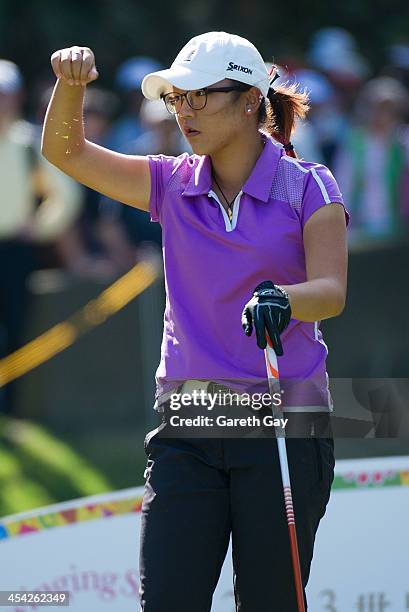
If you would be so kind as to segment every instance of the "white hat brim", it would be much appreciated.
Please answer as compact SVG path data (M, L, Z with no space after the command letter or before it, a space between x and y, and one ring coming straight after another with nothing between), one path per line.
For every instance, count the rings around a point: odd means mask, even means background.
M151 73L145 76L141 85L142 92L145 97L150 100L158 99L162 94L170 91L173 86L183 90L193 90L202 88L214 84L225 77L200 71L195 71L183 66L175 66L167 69Z

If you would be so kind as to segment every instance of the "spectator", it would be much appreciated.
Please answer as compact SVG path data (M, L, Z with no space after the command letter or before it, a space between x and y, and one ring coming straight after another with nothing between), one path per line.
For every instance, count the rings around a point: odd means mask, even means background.
M0 352L2 357L15 350L20 344L28 297L26 282L29 275L36 266L37 245L49 244L62 234L77 217L80 206L80 192L76 184L44 159L40 154L34 127L29 123L21 119L21 109L24 93L22 76L17 64L0 58L0 180L1 188L0 225ZM9 385L2 396L0 410L10 414L14 409L14 389Z
M117 214L101 214L100 199L100 194L90 188L82 186L84 201L83 211L76 225L67 232L59 244L59 251L67 270L76 276L101 280L113 277L128 269L135 261L135 254ZM101 88L94 87L87 90L84 105L86 138L99 145L106 146L112 119L118 107L118 100L115 94Z
M157 154L172 155L176 156L189 149L185 139L183 139L173 116L169 114L162 100L149 101L145 99L141 105L140 120L143 131L141 135L127 144L127 153L138 155ZM121 206L103 195L101 201L101 206L105 216L118 214L124 227L129 241L137 248L142 243L149 242L161 246L161 229L159 224L150 222L149 217L140 210L126 206Z
M332 131L324 130L327 124L323 118L327 112L332 113L337 107L336 93L326 77L315 71L306 69L298 69L291 73L289 73L280 65L277 70L281 77L276 81L279 86L286 82L293 83L299 83L309 97L309 101L310 109L308 114L308 118L297 122L297 127L292 139L292 141L299 155L304 158L319 163L323 163L327 162L326 150L327 138L332 138Z
M119 68L116 74L115 83L118 90L122 95L125 107L124 113L120 117L113 125L108 140L108 147L119 152L127 153L129 143L133 141L141 135L143 131L139 115L143 99L141 91L141 84L144 77L147 73L160 69L160 65L154 60L148 57L132 57L125 61Z
M406 39L401 41L397 41L390 45L387 50L388 54L388 63L381 69L381 76L389 76L393 77L402 83L407 90L409 90L409 43ZM409 105L406 111L405 123L409 123Z
M403 85L391 77L379 77L369 81L363 88L358 98L355 113L355 125L348 130L338 152L334 170L345 200L350 205L351 217L350 244L354 246L365 240L393 241L399 238L405 230L404 217L409 211L409 187L407 179L408 167L408 127L403 124L408 104L408 95Z
M333 161L339 142L348 126L351 112L354 107L357 96L370 71L369 64L359 51L355 40L349 32L342 28L329 27L320 29L313 35L307 57L312 68L318 71L326 78L328 86L332 88L332 93L325 102L316 108L314 114L314 122L325 164L333 169Z
M329 27L318 30L313 35L307 57L312 67L323 73L344 97L344 102L353 102L357 90L368 77L370 72L369 64L359 51L355 39L347 30L337 27ZM343 110L348 111L347 103Z
M140 116L141 125L143 129L142 134L136 139L130 143L129 150L134 154L139 154L143 155L150 154L178 155L187 150L191 153L190 147L186 141L182 136L173 116L169 114L162 100L155 100L151 101L145 99L141 105Z

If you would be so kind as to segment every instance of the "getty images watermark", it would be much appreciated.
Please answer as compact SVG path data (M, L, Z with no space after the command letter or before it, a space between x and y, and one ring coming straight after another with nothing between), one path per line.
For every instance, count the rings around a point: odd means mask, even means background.
M243 428L268 427L285 428L288 422L288 418L275 417L273 407L281 407L282 403L281 393L240 393L221 391L213 393L200 389L185 393L172 393L168 404L170 411L182 411L182 414L170 414L168 423L171 427L200 428L214 427L229 428ZM185 409L193 407L207 411L212 411L216 408L221 413L214 416L203 414L197 414L193 416L187 416ZM235 414L229 414L223 409L235 407ZM252 410L257 412L246 414L241 411L237 411L238 407L248 412ZM260 414L267 409L271 409L269 413Z
M287 438L296 437L370 438L409 439L409 378L329 378L329 384L320 377L316 378L300 379L281 377L280 382L280 391L270 396L266 381L244 380L229 381L229 387L217 383L211 388L194 387L196 380L181 384L176 380L173 389L159 397L155 410L159 422L158 437L241 437L245 436L256 437L254 429L258 429L261 437L279 434L283 429ZM233 386L246 392L235 392Z
M193 390L188 393L172 393L169 402L171 410L179 410L184 406L204 406L209 410L213 410L215 406L238 405L250 407L256 410L260 410L264 407L277 406L282 406L282 397L280 392L272 394L268 393L244 393L221 391L214 393L209 393L203 389L198 390Z

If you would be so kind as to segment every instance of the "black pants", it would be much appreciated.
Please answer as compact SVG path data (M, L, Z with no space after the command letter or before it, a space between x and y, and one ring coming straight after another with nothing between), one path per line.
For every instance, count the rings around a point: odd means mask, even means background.
M231 533L234 575L233 580L237 612L297 612L287 522L285 512L277 443L274 438L254 439L187 439L161 438L154 429L144 438L147 461L145 490L142 508L141 547L140 551L141 609L145 612L210 612L212 599L226 554ZM292 489L302 576L304 589L308 581L316 532L327 505L334 476L334 444L332 438L287 438L286 443Z

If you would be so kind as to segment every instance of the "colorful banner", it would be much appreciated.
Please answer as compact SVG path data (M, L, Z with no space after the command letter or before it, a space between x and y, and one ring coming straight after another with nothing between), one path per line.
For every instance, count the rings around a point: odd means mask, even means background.
M70 610L74 612L98 612L109 609L124 612L135 612L135 604L138 600L139 578L138 566L140 515L143 491L140 487L67 502L0 519L0 590L71 591ZM307 592L309 607L312 611L348 612L352 610L373 612L409 610L409 584L407 580L409 561L409 548L406 544L405 520L409 503L409 456L338 461L330 502L317 534L314 556ZM230 546L213 600L212 612L234 612L231 554ZM10 607L13 612L27 612L40 609L34 605L26 606Z

